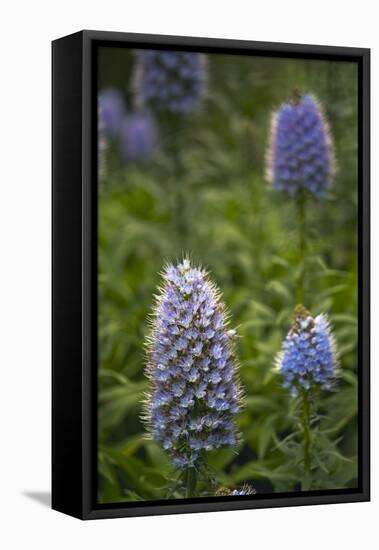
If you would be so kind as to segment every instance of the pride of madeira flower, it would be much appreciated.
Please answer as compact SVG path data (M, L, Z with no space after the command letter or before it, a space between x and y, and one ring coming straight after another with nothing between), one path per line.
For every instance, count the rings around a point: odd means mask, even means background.
M328 124L318 101L312 95L301 95L296 91L291 102L283 104L272 117L270 141L267 153L267 178L272 184L275 189L285 191L291 196L296 196L301 189L305 189L318 198L322 198L331 184L334 177L335 167L333 146Z
M105 127L104 118L102 114L102 109L100 103L98 105L98 168L98 179L100 184L104 178L106 171L106 153L108 146L108 140L105 131Z
M98 97L98 106L100 119L100 123L102 126L104 134L107 138L117 138L126 113L126 109L123 97L120 91L115 88L105 88L100 91Z
M308 392L316 389L331 390L338 371L338 363L335 342L326 316L321 314L313 318L303 305L298 305L295 310L295 315L292 327L282 345L282 350L277 357L277 366L283 377L285 386L290 392L295 398L302 389Z
M137 55L137 61L135 75L135 88L137 104L141 107L149 107L158 112L180 113L191 112L198 106L205 87L205 76L204 57L200 53L151 50L140 50Z
M228 329L224 305L220 299L220 293L203 269L192 266L187 258L176 266L168 264L163 273L164 282L156 302L152 320L152 330L148 344L148 355L147 374L151 383L151 391L146 401L146 418L151 435L169 454L174 465L183 469L197 467L207 451L226 446L232 447L236 445L238 436L234 418L240 408L241 394L233 348L234 330Z
M149 114L141 112L137 112L125 117L120 130L120 154L122 159L126 162L143 162L149 160L156 150L158 143L158 130L152 118Z

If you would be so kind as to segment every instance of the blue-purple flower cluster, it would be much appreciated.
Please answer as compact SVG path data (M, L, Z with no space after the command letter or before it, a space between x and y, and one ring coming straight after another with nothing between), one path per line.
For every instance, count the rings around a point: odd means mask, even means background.
M134 113L125 118L120 129L120 150L121 158L126 162L143 162L149 159L153 154L157 147L158 141L158 131L154 121L148 113Z
M105 133L105 128L104 119L102 115L102 109L100 103L98 106L98 166L98 170L99 182L102 181L105 174L106 166L106 153L108 142Z
M159 140L159 135L157 127L151 115L146 112L134 112L128 113L125 104L123 97L120 91L114 88L107 88L99 91L98 104L99 172L101 177L101 170L105 164L105 149L110 141L117 141L118 146L121 159L126 163L133 162L144 162L150 159L157 149Z
M234 418L241 405L241 390L238 382L232 342L235 335L235 330L228 330L224 307L217 289L210 281L206 272L199 268L192 267L187 258L176 266L168 265L164 272L164 283L154 311L152 333L149 341L147 374L151 381L151 392L146 402L146 418L152 437L169 453L174 465L180 468L196 467L197 461L205 452L225 446L234 446L238 443Z
M306 189L318 198L322 198L331 184L334 175L335 167L333 147L328 125L318 102L310 95L297 95L293 101L285 104L273 115L272 119L270 143L267 154L267 177L275 189L287 192L290 196L294 196L302 189Z
M204 57L199 53L153 50L139 50L137 54L137 63L135 75L135 90L138 104L144 107L148 107L157 112L184 113L193 111L199 104L205 88L205 74Z
M115 88L105 88L99 92L98 99L99 116L101 117L100 122L102 126L104 134L107 138L113 139L118 136L122 123L126 114L126 109L123 97L119 90Z
M282 345L282 350L277 357L277 367L280 371L284 379L284 385L290 392L295 398L302 389L308 392L316 389L331 390L338 371L338 363L335 342L326 316L321 314L313 318L305 308L300 305L295 310L295 317L292 327Z

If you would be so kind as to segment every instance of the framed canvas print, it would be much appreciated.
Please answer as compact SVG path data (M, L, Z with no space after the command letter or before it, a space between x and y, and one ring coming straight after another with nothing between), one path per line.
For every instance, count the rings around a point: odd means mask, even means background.
M53 452L52 508L83 519L361 501L369 500L369 50L364 49L84 31L53 41Z

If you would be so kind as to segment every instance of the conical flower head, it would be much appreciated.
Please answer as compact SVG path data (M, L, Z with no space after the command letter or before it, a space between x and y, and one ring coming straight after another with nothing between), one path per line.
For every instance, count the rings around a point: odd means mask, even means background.
M306 189L318 198L322 198L332 182L335 169L333 147L328 125L319 103L310 95L295 95L294 100L281 106L279 110L273 114L271 126L270 144L267 153L267 177L275 189L287 192L290 196L294 196L302 189Z
M158 141L158 130L152 118L148 113L134 113L126 117L122 124L120 131L120 151L122 159L126 162L140 162L147 161L154 153L157 147Z
M203 94L205 85L205 69L203 56L199 53L151 50L140 50L137 55L137 62L135 76L135 88L138 104L142 107L149 107L157 112L184 113L193 111L198 105Z
M151 382L151 392L146 402L146 418L151 435L169 454L174 464L181 468L193 467L204 452L226 446L236 446L237 436L234 418L240 407L241 393L237 375L232 342L236 331L228 330L224 307L217 289L210 281L205 271L191 266L187 258L181 264L167 266L163 274L164 282L154 310L151 336L149 340L147 374Z
M282 350L277 357L277 366L284 379L284 386L290 390L292 396L296 396L300 390L310 391L316 389L330 390L337 374L338 364L335 342L326 315L321 314L313 318L305 308L300 305L295 310L295 315L292 327L282 345Z

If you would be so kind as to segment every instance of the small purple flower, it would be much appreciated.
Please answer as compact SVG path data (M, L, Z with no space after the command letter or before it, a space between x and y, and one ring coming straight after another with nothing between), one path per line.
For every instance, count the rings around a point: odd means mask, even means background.
M154 153L157 147L158 141L158 130L151 116L146 113L134 113L126 117L121 126L120 131L120 151L122 159L126 162L135 161L135 162L148 160Z
M236 489L230 491L229 495L232 496L245 496L254 495L256 494L256 490L251 486L246 483L240 488Z
M272 116L270 142L267 153L267 178L273 185L275 189L285 191L291 196L295 196L302 189L306 189L318 198L322 198L331 184L335 170L333 146L328 124L318 101L310 95L296 95L293 101L282 105L278 111Z
M101 118L100 124L102 125L104 133L107 138L115 138L118 134L125 116L126 110L123 97L120 91L115 88L107 88L100 91L98 97L99 114Z
M152 332L149 340L148 361L146 372L151 382L151 391L146 403L146 420L152 437L166 449L175 465L181 468L194 467L204 452L226 446L233 447L238 443L234 418L240 407L241 393L234 356L232 336L235 332L228 331L224 306L221 301L219 292L202 269L191 266L189 260L185 259L176 266L168 265L163 274L164 282L154 310ZM218 364L221 359L228 366L230 375L225 378ZM212 333L198 321L208 318ZM182 418L181 431L177 426L178 418ZM169 352L173 349L177 350L172 359ZM162 377L162 372L167 373L167 377Z
M245 482L243 486L236 489L229 489L225 487L222 487L217 490L216 495L217 496L245 496L254 495L256 494L256 490L250 485L246 483Z
M295 310L295 317L292 327L282 345L282 350L278 355L276 361L277 366L283 377L284 381L283 386L289 390L292 396L296 397L301 390L309 392L314 389L331 390L338 372L338 362L335 342L326 315L321 314L313 318L303 306L299 305Z
M135 88L138 105L150 108L158 112L184 113L193 111L198 105L204 92L205 82L205 74L204 57L200 53L154 50L139 50L137 54L137 62L135 74Z

